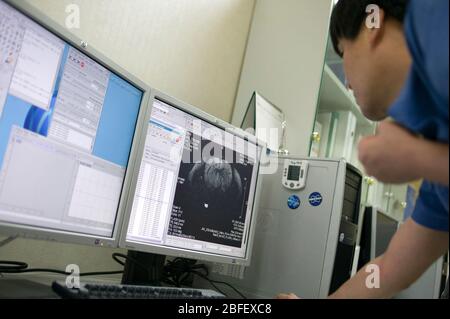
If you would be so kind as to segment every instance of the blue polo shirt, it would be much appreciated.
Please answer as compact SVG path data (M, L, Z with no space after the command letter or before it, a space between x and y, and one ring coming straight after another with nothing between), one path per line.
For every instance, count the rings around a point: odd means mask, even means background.
M449 4L449 0L411 0L405 22L405 31L407 40L413 59L413 65L406 83L399 98L389 110L389 115L400 124L412 131L422 135L427 139L449 144L449 138ZM439 231L449 231L449 192L448 187L427 181L423 182L412 217L418 224Z

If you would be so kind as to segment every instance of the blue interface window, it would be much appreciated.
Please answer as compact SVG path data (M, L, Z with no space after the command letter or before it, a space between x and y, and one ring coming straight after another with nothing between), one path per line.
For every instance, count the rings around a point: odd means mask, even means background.
M65 129L66 142L70 145L81 148L85 145L85 149L94 155L126 168L128 161L138 115L143 94L140 90L111 72L106 83L106 89L103 99L96 130L91 130L87 127L82 131L84 127L75 123ZM55 111L55 106L58 106L57 100L62 78L64 74L68 52L74 49L65 44L50 104L48 110L36 105L28 99L8 93L2 106L2 112L0 120L0 168L7 147L11 128L17 126L39 134L46 137L54 137L60 140L64 141L62 134L52 133L52 122ZM94 116L88 112L84 112L77 106L73 105L80 114L65 114L79 122L94 122L82 115ZM91 97L87 97L85 103L87 111L89 111ZM62 126L61 121L55 120L58 127ZM81 89L77 87L72 89Z

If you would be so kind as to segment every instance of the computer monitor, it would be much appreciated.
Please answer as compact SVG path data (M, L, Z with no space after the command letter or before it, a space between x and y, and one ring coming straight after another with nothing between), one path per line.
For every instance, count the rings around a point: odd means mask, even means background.
M142 159L135 171L129 202L121 236L120 246L135 251L207 261L248 265L250 260L256 218L255 213L259 182L258 173L261 155L265 147L253 136L224 122L164 94L158 92L152 95L152 110L147 116L147 127L143 132L147 138L142 138L139 153Z
M376 257L380 256L386 252L391 241L397 231L399 226L399 222L395 219L380 211L377 211L376 228L375 256Z
M134 152L132 148L134 137L140 126L139 114L143 114L150 95L147 86L131 76L97 52L68 33L22 1L0 1L0 234L8 236L19 236L101 246L117 246L121 222L130 183L129 164L134 162Z
M242 129L250 132L249 129L261 140L267 143L267 148L273 152L277 152L284 149L286 124L284 112L274 104L257 92L254 92L248 106L244 117L241 126Z
M360 244L360 253L358 265L358 269L360 269L374 259L385 253L391 240L397 231L399 226L399 222L385 213L380 208L374 207L365 207L364 216L362 226Z

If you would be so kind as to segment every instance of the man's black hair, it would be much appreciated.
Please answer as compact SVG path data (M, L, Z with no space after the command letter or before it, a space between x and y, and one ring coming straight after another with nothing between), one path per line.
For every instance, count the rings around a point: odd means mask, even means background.
M392 18L402 23L404 20L409 0L340 0L336 5L332 13L330 29L330 33L333 45L336 53L342 56L338 46L340 40L345 39L352 40L356 39L360 32L362 26L365 22L368 15L366 10L369 5L376 5L385 12L385 18Z

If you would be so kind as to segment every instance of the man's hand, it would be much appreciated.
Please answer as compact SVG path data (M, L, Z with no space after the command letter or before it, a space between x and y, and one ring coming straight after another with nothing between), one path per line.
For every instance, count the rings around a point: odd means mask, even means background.
M398 184L405 183L425 178L435 182L448 183L448 145L440 144L428 141L413 135L402 127L390 121L385 121L380 123L377 133L377 135L364 138L360 141L358 149L359 153L359 158L366 170L367 174L376 178L381 182Z
M288 294L281 294L277 295L275 299L300 299L299 297L292 293Z

